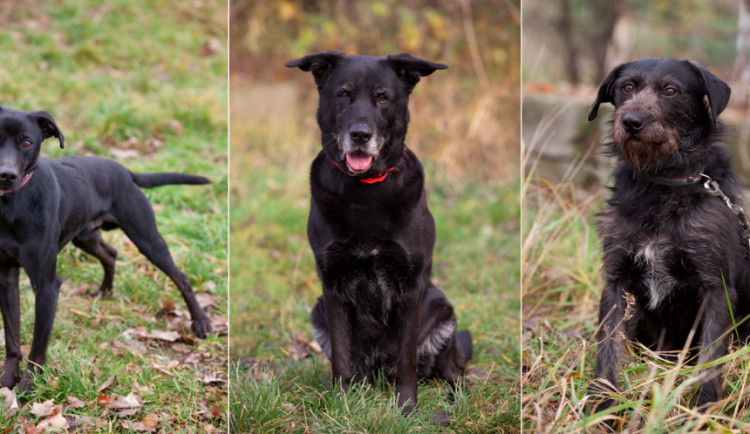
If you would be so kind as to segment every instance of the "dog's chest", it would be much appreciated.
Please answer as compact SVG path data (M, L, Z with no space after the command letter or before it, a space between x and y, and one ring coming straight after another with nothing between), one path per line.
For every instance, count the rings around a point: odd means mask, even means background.
M641 283L646 290L648 295L647 309L654 310L674 292L679 282L676 270L680 268L680 264L675 264L675 258L678 253L669 239L655 235L637 244L635 249L633 258L635 266L641 271Z
M395 304L399 302L404 291L408 289L414 278L410 264L411 258L407 251L396 242L387 241L380 243L353 243L341 242L333 243L326 248L324 261L321 265L322 278L329 283L328 287L341 301L353 307L356 314L367 322L386 324Z

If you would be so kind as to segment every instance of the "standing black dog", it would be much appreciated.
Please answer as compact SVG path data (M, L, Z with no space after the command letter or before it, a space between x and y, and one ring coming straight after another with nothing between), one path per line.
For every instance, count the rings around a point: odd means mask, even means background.
M44 111L26 112L0 107L0 299L5 334L7 355L0 386L12 388L16 383L21 358L20 331L19 268L23 268L30 279L35 295L35 316L33 340L29 356L28 368L18 386L19 391L30 391L32 373L46 361L46 354L53 323L61 280L56 273L57 253L69 242L97 258L104 267L104 278L97 294L104 296L111 294L116 250L102 240L100 231L120 227L144 255L175 282L187 304L192 318L192 329L198 337L204 338L211 328L209 319L198 303L186 276L177 269L163 239L157 230L154 213L148 200L139 187L153 187L170 184L204 184L209 182L206 178L176 173L134 174L114 161L88 157L69 157L57 160L39 158L42 142L49 137L56 137L64 148L64 137L51 115Z
M606 284L601 295L599 341L595 372L598 384L591 387L595 395L607 394L605 389L616 387L625 339L633 339L655 349L678 352L683 348L692 330L696 333L690 343L691 362L708 363L727 354L729 332L750 313L748 241L743 235L747 220L741 207L740 187L731 166L728 151L719 145L723 128L716 119L728 104L731 89L716 76L688 61L648 58L617 66L603 81L587 119L594 120L600 104L609 102L615 106L611 151L620 161L613 174L612 195L600 216L599 229L603 239L603 268ZM701 409L722 398L720 366L703 369L699 375L700 385L690 404ZM744 342L750 331L750 323L744 322L736 328L739 340ZM599 396L594 409L600 410L615 404L612 398Z
M447 66L418 59L405 54L384 57L352 56L330 50L287 62L286 66L312 72L319 92L318 123L321 128L323 149L314 161L311 170L311 209L308 222L308 235L324 291L311 313L316 337L331 361L333 376L345 390L354 381L372 378L373 371L382 369L387 378L396 380L399 405L409 413L417 403L417 378L436 377L444 379L454 386L463 375L465 364L471 355L471 337L468 331L456 332L457 324L452 306L442 292L433 286L429 278L435 237L434 221L426 203L423 171L419 159L404 144L409 119L408 96L421 78Z

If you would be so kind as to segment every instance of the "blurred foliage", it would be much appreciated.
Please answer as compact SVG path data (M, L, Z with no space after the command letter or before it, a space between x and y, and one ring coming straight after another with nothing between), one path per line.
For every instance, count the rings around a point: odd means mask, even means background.
M681 0L677 1L657 0L628 0L619 2L611 2L611 8L627 26L618 43L624 45L629 58L625 59L615 58L610 61L625 61L648 56L692 59L719 68L731 68L735 54L735 40L737 33L738 0ZM524 0L524 78L533 73L533 79L561 80L565 78L561 66L567 52L563 45L562 31L559 25L562 10L557 1L553 3L537 0ZM593 48L601 44L610 44L609 40L604 41L597 35L596 25L603 19L597 15L605 11L600 2L590 0L570 0L571 32L579 67L585 82L598 83L602 78L597 70L602 70Z
M264 2L248 0L232 0L231 28L232 38L231 71L256 76L272 75L283 68L283 63L270 63L261 59L289 59L327 49L344 51L350 54L366 54L375 55L408 52L415 56L446 63L462 72L504 78L508 84L517 84L520 58L520 14L518 1L494 0L481 1L425 0L389 0L367 1L319 0Z

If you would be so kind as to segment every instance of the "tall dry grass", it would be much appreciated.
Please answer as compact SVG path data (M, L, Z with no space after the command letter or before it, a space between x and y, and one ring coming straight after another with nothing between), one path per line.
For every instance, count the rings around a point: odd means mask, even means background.
M575 432L604 429L606 420L617 430L634 433L649 432L694 432L704 430L719 432L748 432L750 415L746 406L750 360L750 348L733 343L730 354L711 364L723 363L725 398L703 413L698 413L687 404L698 380L699 371L707 367L687 364L687 350L672 355L656 352L637 344L630 344L620 378L620 391L615 396L621 404L599 414L589 414L587 407L591 400L587 390L592 378L597 343L595 337L598 320L598 303L602 286L600 248L595 226L595 214L607 196L606 188L593 195L577 191L572 181L583 163L583 157L576 159L558 183L535 177L541 149L549 145L538 138L547 136L553 120L562 113L563 109L549 114L538 126L537 133L524 150L523 166L526 170L522 191L523 209L522 273L523 311L522 361L522 426L528 432Z

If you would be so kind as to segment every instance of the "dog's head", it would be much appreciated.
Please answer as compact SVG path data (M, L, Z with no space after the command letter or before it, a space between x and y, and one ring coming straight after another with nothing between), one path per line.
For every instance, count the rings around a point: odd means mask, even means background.
M653 172L670 165L679 165L679 160L689 158L707 141L701 139L715 131L718 124L717 117L727 106L731 91L728 85L708 71L689 61L657 58L647 58L620 65L611 71L602 83L588 115L589 122L596 118L601 103L612 103L615 108L612 137L623 159L636 170Z
M397 163L401 157L409 118L408 97L420 78L448 66L418 59L406 54L378 57L347 55L341 52L326 51L286 62L286 67L297 67L304 71L312 72L319 92L318 123L321 129L323 149L327 156L341 167L360 177L372 176L383 172Z
M61 148L64 147L64 137L52 116L44 111L24 112L5 107L0 107L0 190L11 191L18 189L23 182L24 175L33 169L39 157L42 142L46 139L53 136L58 138Z

